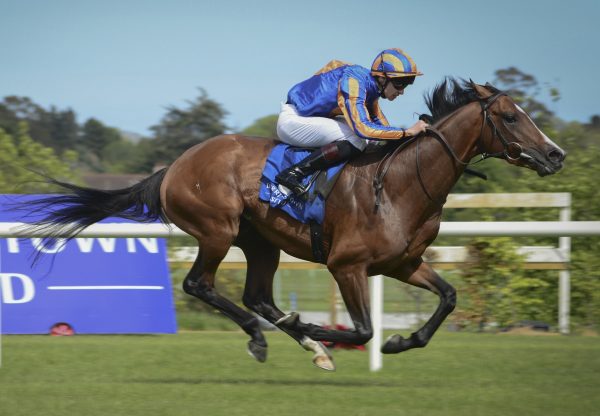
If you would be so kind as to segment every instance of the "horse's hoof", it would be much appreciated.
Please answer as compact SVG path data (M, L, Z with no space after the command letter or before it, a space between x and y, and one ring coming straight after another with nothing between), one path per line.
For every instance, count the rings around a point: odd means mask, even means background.
M295 328L298 322L299 322L300 316L297 312L290 312L275 322L275 326L280 327L288 328L291 329Z
M404 339L400 334L396 334L389 337L381 348L381 352L385 354L389 354L402 352L407 350L411 348L411 343L410 339Z
M332 358L327 355L315 355L313 358L313 364L319 368L320 368L327 371L335 371L335 365L333 362Z
M267 346L262 346L258 344L255 341L251 340L248 343L248 350L247 348L248 353L258 361L262 363L266 361L267 357Z
M330 371L335 371L335 366L333 362L333 358L327 347L320 342L312 340L309 336L304 336L300 343L303 348L308 351L312 351L315 353L312 359L313 364L318 367L325 370Z

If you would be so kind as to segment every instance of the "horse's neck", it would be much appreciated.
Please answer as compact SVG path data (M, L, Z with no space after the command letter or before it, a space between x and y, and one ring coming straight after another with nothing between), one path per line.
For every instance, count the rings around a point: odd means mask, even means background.
M425 204L430 205L433 209L441 208L452 188L456 183L464 171L465 165L455 159L445 145L430 135L417 139L421 142L412 146L412 151L405 153L402 164L407 166L398 166L398 169L405 169L409 166L414 176L411 182L417 186ZM464 163L468 162L476 153L476 143L480 133L481 123L479 106L475 103L471 103L456 111L436 125L437 130L441 133L457 157ZM414 161L418 156L418 164ZM422 189L426 186L426 191ZM431 201L427 195L431 196Z
M477 154L477 148L476 144L481 132L481 124L483 121L480 106L477 102L473 102L462 107L437 124L437 128L444 136L460 160L466 163ZM462 168L460 171L464 171L464 165L455 160L455 164ZM447 153L447 149L443 148L441 149Z

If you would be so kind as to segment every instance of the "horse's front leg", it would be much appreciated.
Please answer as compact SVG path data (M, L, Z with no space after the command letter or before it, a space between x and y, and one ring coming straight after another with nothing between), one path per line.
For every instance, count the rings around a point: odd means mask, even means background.
M393 353L398 353L413 348L420 348L425 347L446 317L454 310L456 303L456 292L454 288L444 280L427 264L422 262L412 274L408 273L401 273L389 276L420 288L427 289L439 296L440 302L436 310L426 324L406 339L398 334L391 336L382 347L381 351L388 354Z
M297 330L315 340L362 345L366 343L372 338L373 332L370 317L368 279L365 266L360 265L347 265L340 268L330 269L337 283L348 312L354 324L354 330L337 330L327 329L317 325L301 322L297 313L288 314L277 322L279 327Z

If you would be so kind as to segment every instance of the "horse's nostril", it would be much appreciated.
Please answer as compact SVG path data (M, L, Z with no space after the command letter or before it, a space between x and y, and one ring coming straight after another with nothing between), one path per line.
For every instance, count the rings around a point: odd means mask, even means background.
M559 163L563 161L566 157L566 153L563 151L559 149L554 149L549 152L547 156L549 160L555 163Z

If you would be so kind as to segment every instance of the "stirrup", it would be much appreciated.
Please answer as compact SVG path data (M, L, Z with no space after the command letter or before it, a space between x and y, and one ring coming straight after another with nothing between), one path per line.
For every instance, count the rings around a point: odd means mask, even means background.
M288 190L293 194L297 195L301 195L307 192L308 188L303 185L302 181L305 176L303 172L297 167L292 167L279 173L275 178L275 179L280 186L284 187Z
M281 191L288 196L292 194L298 198L306 201L309 197L309 193L310 189L316 180L321 171L316 171L318 172L313 173L306 185L299 184L296 189L292 189L284 184L278 183L279 187L280 191ZM286 188L284 189L290 192L283 192L280 187Z

